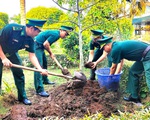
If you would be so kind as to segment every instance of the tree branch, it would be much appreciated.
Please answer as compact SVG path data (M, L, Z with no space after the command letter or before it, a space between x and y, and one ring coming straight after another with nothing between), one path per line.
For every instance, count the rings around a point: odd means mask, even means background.
M77 12L77 13L81 11L85 11L84 10L93 6L100 2L100 0L97 2L86 7L81 9L77 10L68 9L64 7L59 4L57 4L59 3L54 0L51 0L61 8L68 11Z
M59 4L57 4L59 3L54 0L51 0L55 3L62 9L73 12L77 12L77 11L70 9L68 9L64 7Z
M93 24L83 29L82 29L81 33L82 32L87 29L93 26L101 24L103 22L100 22Z
M84 10L93 6L100 2L100 0L99 1L86 7L81 9L80 10L80 11L84 11Z

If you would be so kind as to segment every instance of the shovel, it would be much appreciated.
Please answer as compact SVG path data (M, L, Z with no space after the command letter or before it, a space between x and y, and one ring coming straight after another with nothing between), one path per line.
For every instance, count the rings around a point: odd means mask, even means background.
M68 79L72 79L76 81L86 81L87 80L85 75L84 74L79 72L75 72L73 77L71 76L64 75L60 74L52 73L53 72L48 72L49 75L58 76L58 77L62 77L68 80ZM23 66L14 64L12 64L12 67L19 68L32 71L38 72L42 72L42 71L37 69ZM79 79L80 80L75 80L75 79Z
M54 59L54 60L57 65L61 70L63 75L71 76L71 74L68 70L67 68L63 68L56 58L55 56Z

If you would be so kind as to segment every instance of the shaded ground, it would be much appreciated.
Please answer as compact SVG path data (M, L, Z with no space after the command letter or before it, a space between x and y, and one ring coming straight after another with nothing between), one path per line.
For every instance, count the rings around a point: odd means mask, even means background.
M72 87L68 87L68 83L66 83L53 89L48 91L51 95L47 98L43 98L39 96L35 95L31 90L32 97L28 98L32 101L32 106L26 106L18 102L13 96L9 96L5 102L6 105L12 105L12 106L9 113L7 113L7 115L0 116L3 120L38 120L39 118L50 117L50 116L68 119L69 118L81 118L85 116L86 114L90 115L95 113L100 112L106 117L109 117L112 113L114 114L118 114L118 109L122 111L127 111L132 112L134 108L132 103L123 102L119 92L116 92L108 91L104 88L99 88L98 82L87 81L87 82L84 87L80 87L76 88Z

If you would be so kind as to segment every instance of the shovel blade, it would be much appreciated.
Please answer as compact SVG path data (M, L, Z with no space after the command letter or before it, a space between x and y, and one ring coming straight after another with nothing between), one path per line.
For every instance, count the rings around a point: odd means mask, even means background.
M68 69L64 68L62 70L62 74L64 75L71 76L71 74Z
M85 73L79 72L74 72L74 74L73 81L68 84L67 88L77 89L78 88L83 88L85 86L87 78L86 77L84 74Z
M80 72L74 72L74 78L77 79L81 80L82 81L86 81L87 79L84 73Z

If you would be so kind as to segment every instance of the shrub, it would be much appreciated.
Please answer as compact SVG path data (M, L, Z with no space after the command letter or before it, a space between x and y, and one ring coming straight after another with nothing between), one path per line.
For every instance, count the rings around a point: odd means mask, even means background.
M7 23L8 25L8 14L1 12L0 13L0 20L2 20L6 26Z
M60 64L64 67L70 68L72 67L76 67L79 65L75 63L77 62L73 62L67 59L67 57L63 54L59 55L61 54L57 54L55 55ZM33 66L28 57L28 56L23 57L25 56L21 56L22 60L24 66L33 67ZM48 66L52 69L53 69L57 68L57 64L48 56L50 55L45 56L47 57Z
M0 31L5 25L5 24L0 18Z

